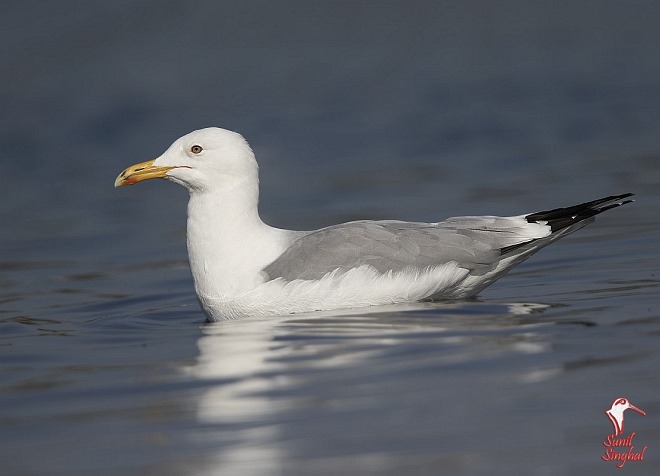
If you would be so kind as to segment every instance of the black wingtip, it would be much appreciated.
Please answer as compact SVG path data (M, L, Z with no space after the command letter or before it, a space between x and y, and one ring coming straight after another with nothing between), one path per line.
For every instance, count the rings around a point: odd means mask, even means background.
M573 206L538 212L525 216L525 219L530 223L536 223L541 222L551 227L552 234L584 221L603 212L626 204L635 201L629 198L635 193L626 193L619 195L614 195ZM502 248L500 251L503 255L524 247L538 240L529 241Z
M540 222L545 222L550 226L553 233L597 215L605 211L621 206L634 201L628 197L634 196L634 193L626 193L619 195L614 195L569 207L561 208L533 213L525 217L527 221L531 223Z

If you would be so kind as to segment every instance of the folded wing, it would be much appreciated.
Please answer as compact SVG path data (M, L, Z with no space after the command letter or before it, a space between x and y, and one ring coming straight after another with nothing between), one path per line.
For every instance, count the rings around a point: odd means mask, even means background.
M333 271L343 272L367 264L382 273L413 268L423 269L453 262L475 274L481 274L496 266L505 258L520 255L520 259L508 260L513 265L532 255L536 251L559 238L578 229L592 221L592 217L606 210L629 202L626 198L633 194L625 194L605 198L574 206L512 217L478 216L456 217L437 223L427 223L392 221L356 221L328 227L302 235L290 244L283 254L264 269L269 279L281 278L288 281L297 279L316 280Z

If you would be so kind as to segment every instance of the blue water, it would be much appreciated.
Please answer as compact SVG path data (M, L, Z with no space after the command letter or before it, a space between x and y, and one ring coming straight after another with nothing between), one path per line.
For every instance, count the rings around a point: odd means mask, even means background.
M660 468L660 315L658 309L660 173L660 5L655 2L399 2L83 2L65 1L7 4L0 19L2 75L0 93L0 170L3 177L0 240L0 471L4 475L321 475L350 474L551 475L656 474ZM460 214L517 214L577 203L615 193L636 192L637 202L600 216L596 223L544 250L470 302L423 304L209 324L196 304L185 248L185 191L161 180L115 190L111 183L125 166L157 156L179 135L210 124L242 132L252 144L261 165L262 217L274 226L309 229L360 217L434 221ZM644 461L629 462L620 470L600 459L611 425L603 412L621 395L648 413L626 412L626 434L635 431L635 451L648 446Z

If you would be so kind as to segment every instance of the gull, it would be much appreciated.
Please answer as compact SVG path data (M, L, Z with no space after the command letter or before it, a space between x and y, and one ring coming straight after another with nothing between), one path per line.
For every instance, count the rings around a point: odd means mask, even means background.
M190 266L199 303L209 321L361 307L419 301L455 300L472 297L543 247L593 221L594 215L629 202L630 193L612 196L573 206L515 216L463 216L432 223L411 222L391 220L347 222L311 231L295 231L276 228L263 223L258 212L259 188L258 165L253 152L245 139L236 132L213 127L194 131L178 139L158 158L127 167L116 179L115 186L131 185L148 179L163 178L186 187L190 196L187 209L187 244Z

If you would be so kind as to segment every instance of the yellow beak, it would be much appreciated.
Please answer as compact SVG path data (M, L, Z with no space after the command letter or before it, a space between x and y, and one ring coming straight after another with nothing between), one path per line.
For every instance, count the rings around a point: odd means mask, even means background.
M154 166L153 164L154 160L151 160L133 165L122 171L115 180L115 187L130 185L132 185L138 182L155 178L166 178L166 173L176 167L167 166L165 167Z

